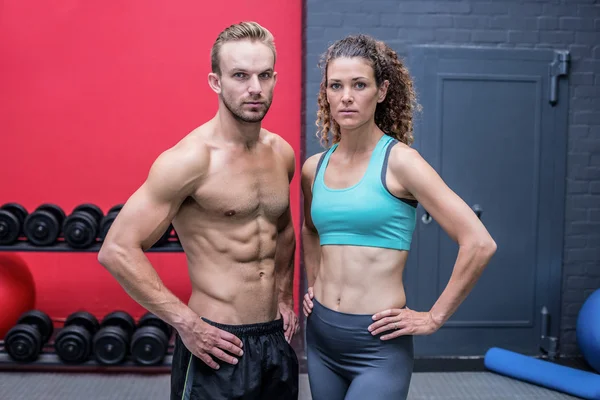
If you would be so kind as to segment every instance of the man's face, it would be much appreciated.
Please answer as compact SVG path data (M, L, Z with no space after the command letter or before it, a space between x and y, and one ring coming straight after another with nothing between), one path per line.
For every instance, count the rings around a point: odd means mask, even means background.
M243 122L254 123L262 121L271 105L277 75L274 71L274 56L272 50L264 44L257 41L243 40L225 43L221 48L219 53L221 74L220 79L220 95L224 104L236 119Z

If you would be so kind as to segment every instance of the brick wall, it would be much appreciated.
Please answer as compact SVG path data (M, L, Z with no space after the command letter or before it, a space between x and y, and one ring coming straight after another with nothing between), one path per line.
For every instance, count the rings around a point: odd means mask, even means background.
M351 33L363 32L384 40L402 55L406 55L406 46L410 44L462 44L519 48L553 48L568 49L571 53L570 88L565 236L564 242L563 299L561 330L561 346L563 354L577 354L575 327L577 314L583 302L600 283L600 1L594 0L437 0L306 0L306 60L305 117L306 157L321 150L315 135L316 101L321 73L316 67L319 56L331 42Z

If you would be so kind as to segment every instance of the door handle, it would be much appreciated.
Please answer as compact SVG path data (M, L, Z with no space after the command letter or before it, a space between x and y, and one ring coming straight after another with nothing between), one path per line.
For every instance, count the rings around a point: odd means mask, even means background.
M432 218L430 214L426 211L425 211L421 218L422 223L427 225L427 224L431 223L433 219Z
M481 216L483 212L483 210L479 204L474 204L476 205L473 205L472 209L479 219L481 219Z

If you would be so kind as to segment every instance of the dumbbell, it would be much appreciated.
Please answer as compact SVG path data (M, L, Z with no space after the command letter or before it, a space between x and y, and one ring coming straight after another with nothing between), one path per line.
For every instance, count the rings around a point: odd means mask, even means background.
M26 363L36 361L44 345L52 335L54 329L52 321L47 314L39 310L30 310L19 317L17 324L10 329L7 333L4 340L4 346L7 353L14 361Z
M57 205L47 203L41 205L33 212L26 217L24 225L24 231L26 238L33 244L39 246L47 246L53 244L57 239L61 231L62 224L66 217L64 211Z
M63 236L70 247L82 249L91 246L95 241L100 230L100 225L103 218L103 212L99 207L93 204L81 204L75 208L69 216L65 220L63 226Z
M131 343L131 352L134 362L141 365L156 365L163 361L168 349L168 345L172 334L172 327L156 316L151 313L145 313L138 322L137 328L133 335Z
M153 246L154 247L160 247L165 245L169 243L169 239L174 228L173 227L171 223L163 234L157 241Z
M129 314L123 311L115 311L105 316L101 323L101 327L96 333L93 338L93 349L94 357L98 363L106 365L116 365L124 362L129 352L129 347L131 336L135 328L135 321Z
M104 240L113 222L124 205L122 204L118 204L109 209L107 213L102 219L100 226L99 239Z
M92 352L92 338L99 328L99 323L95 316L88 312L83 311L79 311L69 315L66 320L64 326L57 334L54 343L55 352L62 361L66 364L80 364L85 362L89 359Z
M9 245L15 243L21 235L23 231L23 224L28 214L27 210L22 205L15 203L7 203L0 207L0 245Z

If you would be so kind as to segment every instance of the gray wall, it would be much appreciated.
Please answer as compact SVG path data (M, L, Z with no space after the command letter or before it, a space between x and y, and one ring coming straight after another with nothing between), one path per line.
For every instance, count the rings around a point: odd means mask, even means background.
M561 330L561 352L567 355L578 354L575 333L576 318L581 305L590 293L600 286L600 4L597 0L497 0L491 1L458 0L306 0L305 125L306 157L322 150L315 137L316 102L320 79L320 72L317 67L319 56L331 42L351 33L367 33L387 42L404 56L409 44L462 44L519 48L544 47L570 50L572 60L569 81L570 92L567 173L567 190L563 272L563 300Z

